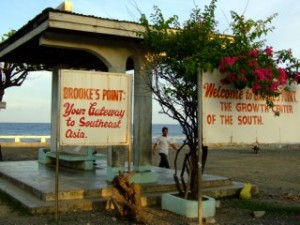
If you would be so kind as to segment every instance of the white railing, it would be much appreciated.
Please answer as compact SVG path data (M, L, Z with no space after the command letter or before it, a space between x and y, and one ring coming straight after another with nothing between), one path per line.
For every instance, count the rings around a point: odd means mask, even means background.
M31 139L39 139L40 141L40 143L46 143L48 138L49 140L50 138L50 136L43 136L27 135L21 135L19 136L15 135L11 136L7 135L0 135L0 143L2 139L8 140L14 140L15 143L19 143L23 141L20 140L28 139L26 140Z
M51 138L51 136L47 136L29 135L0 135L0 142L3 140L8 140L4 142L9 142L7 141L11 140L11 142L19 143L27 139L28 140L41 140L38 142L42 143L46 143L48 139L49 141ZM172 136L174 137L169 137L176 143L180 144L183 142L184 138L183 136ZM157 137L158 136L153 136L152 139L152 143L154 143L156 141Z

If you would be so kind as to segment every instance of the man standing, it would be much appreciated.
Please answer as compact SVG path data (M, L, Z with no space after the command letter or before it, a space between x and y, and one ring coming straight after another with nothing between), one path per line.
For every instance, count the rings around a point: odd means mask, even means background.
M158 147L160 158L160 160L159 167L168 168L170 168L168 160L168 156L169 146L171 146L176 152L177 150L176 146L168 137L168 129L167 127L163 127L162 130L162 136L159 136L153 146L152 150L152 154L154 155L157 148Z

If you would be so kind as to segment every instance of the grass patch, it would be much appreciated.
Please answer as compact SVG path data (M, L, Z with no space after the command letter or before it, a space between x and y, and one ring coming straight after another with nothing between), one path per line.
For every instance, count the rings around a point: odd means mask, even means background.
M8 195L6 193L0 192L0 202L1 202L7 205L10 209L12 211L16 212L20 215L25 215L23 216L30 215L32 214L19 203L13 199Z
M300 206L289 206L285 204L283 205L276 203L264 202L253 199L249 200L233 199L224 199L223 203L225 207L236 208L244 209L254 211L265 211L269 213L276 214L284 214L288 215L295 214L299 214L300 212Z

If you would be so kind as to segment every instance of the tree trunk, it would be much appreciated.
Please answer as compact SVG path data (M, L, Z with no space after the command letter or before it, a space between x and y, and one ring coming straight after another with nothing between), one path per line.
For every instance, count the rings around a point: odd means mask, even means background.
M179 179L176 172L175 172L174 177L175 183L178 191L181 196L186 198L193 199L197 199L198 193L198 159L196 154L197 153L193 151L191 152L190 150L189 154L186 154L181 170L180 181ZM204 171L208 152L208 147L203 145L202 150L202 174ZM178 154L184 145L179 148L179 149L174 160L175 170L176 171L177 171L177 158ZM184 175L185 174L187 174L188 180L186 181L185 182Z
M4 88L1 87L0 90L0 103L3 99L4 93Z
M123 217L128 217L142 224L145 224L145 219L144 214L142 209L140 191L140 186L137 184L129 182L130 178L123 173L119 172L121 173L117 176L115 176L112 183L114 188L113 189L113 193L111 199L112 202L116 210L122 218Z

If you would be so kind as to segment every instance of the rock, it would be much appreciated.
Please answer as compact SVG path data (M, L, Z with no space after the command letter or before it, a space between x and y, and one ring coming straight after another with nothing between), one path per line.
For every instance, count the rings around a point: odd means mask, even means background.
M213 217L209 217L205 219L206 224L216 224L216 219Z
M208 225L213 224L217 225L216 222L217 222L215 218L213 217L209 217L204 219L203 220L204 223L202 224ZM187 225L198 225L198 222L189 222L191 223L187 223Z
M265 215L265 211L253 211L253 215L255 218L259 218Z

